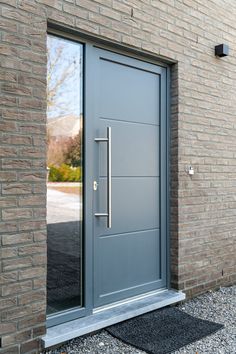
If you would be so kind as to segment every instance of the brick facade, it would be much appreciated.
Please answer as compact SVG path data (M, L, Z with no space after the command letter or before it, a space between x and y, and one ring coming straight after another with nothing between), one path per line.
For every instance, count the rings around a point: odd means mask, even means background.
M46 279L46 143L46 39L47 23L54 23L141 51L172 62L171 95L171 268L173 288L185 290L189 297L222 285L232 284L236 278L235 236L236 232L236 125L235 121L236 103L235 91L236 85L236 0L46 0L2 0L0 4L0 173L0 226L1 248L0 281L0 331L2 339L0 353L12 354L37 353L40 343L40 337L45 331ZM226 42L230 47L230 56L222 59L214 57L214 46ZM191 177L185 171L190 164L195 168L195 175Z

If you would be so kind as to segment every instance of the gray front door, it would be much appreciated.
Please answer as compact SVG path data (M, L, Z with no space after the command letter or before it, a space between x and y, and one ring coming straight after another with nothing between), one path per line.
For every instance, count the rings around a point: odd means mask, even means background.
M94 133L95 179L98 184L94 192L94 214L111 212L110 218L111 224L109 229L107 216L94 216L94 308L162 288L167 286L166 273L166 193L167 184L166 121L166 79L167 75L166 68L97 48L93 48L94 122ZM109 167L111 167L110 194L109 190ZM111 156L109 156L108 140L110 140ZM110 138L106 139L109 126ZM107 163L110 158L111 166ZM109 209L109 199L111 204Z

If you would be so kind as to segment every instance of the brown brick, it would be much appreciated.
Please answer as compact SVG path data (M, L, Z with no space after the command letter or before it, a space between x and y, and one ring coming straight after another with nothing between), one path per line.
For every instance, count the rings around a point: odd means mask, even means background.
M5 349L2 349L1 352L1 354L19 354L19 347L17 346L12 346Z
M100 35L116 41L120 41L121 39L121 34L118 33L107 28L101 28L100 31Z
M37 230L45 229L46 225L45 227L46 223L45 220L43 221L31 221L19 222L18 225L20 231Z
M116 20L119 21L121 21L121 14L118 12L112 9L105 7L100 7L100 13L105 16Z
M44 278L37 278L39 279L34 279L33 284L33 288L36 289L40 289L45 288L46 284L46 279Z
M19 255L29 255L29 254L33 255L35 253L42 253L46 251L46 245L43 243L37 243L39 244L28 245L22 246L18 248Z
M11 96L9 96L3 95L5 96L0 96L0 104L3 106L12 106L16 105L16 98ZM0 126L1 128L1 124Z
M4 259L16 257L18 253L18 249L15 247L7 248L5 247L0 249L0 259Z
M33 263L35 266L44 265L46 262L47 258L46 254L44 254L40 253L42 254L35 254L33 257Z
M3 235L2 238L2 244L5 245L12 245L24 243L28 243L32 242L33 236L31 233L18 233L20 234L7 235Z
M26 86L21 85L12 83L6 83L2 85L2 92L10 93L16 95L30 96L32 93L32 89Z
M18 82L23 85L29 85L35 87L39 87L47 89L46 88L46 82L45 78L40 76L40 77L35 76L31 74L25 73L19 73L18 78ZM45 60L45 57L42 58Z
M24 329L25 328L30 328L34 326L36 326L40 323L44 323L46 319L45 313L40 313L42 314L39 314L32 316L29 317L21 320L19 320L19 324L18 325L20 330Z
M2 319L3 321L18 320L18 319L26 316L31 314L32 312L31 306L17 306L16 308L4 309L6 310L2 311Z
M45 102L42 100L36 98L30 97L28 98L24 97L20 97L19 100L19 107L25 109L35 109L42 110L45 106ZM24 128L28 127L29 129L36 126L30 125L26 125L21 128ZM26 132L28 132L31 130L26 129ZM21 130L24 131L23 129Z
M15 33L17 30L17 23L15 23L12 21L6 20L8 19L1 18L0 27L1 30L4 30L2 29L9 31L7 32L11 32Z
M28 111L15 109L5 108L2 113L3 117L7 119L8 120L14 120L32 122L42 123L43 121L45 124L45 114L41 112L35 111L33 113ZM24 134L25 135L30 136L30 135L29 131L28 133Z
M0 205L1 209L3 207L7 208L5 207L13 207L17 205L17 199L14 197L0 197Z
M3 135L1 139L1 143L3 144L16 145L31 145L32 143L32 137L28 136L10 135Z
M25 279L41 277L45 274L45 267L34 267L32 268L26 269L19 271L19 280L25 280Z
M90 21L80 19L76 19L76 27L84 31L89 32L94 34L98 34L99 32L99 26L94 23L88 22Z
M0 158L9 157L16 157L18 153L17 148L13 147L0 147Z
M13 46L9 45L5 43L1 45L0 46L0 54L6 56L16 56L17 52L16 48Z
M32 187L30 184L22 183L9 183L7 184L3 184L2 189L2 193L6 195L17 194L28 194L32 192ZM17 164L18 168L23 168L21 161L15 160L17 161L14 161L19 163L18 166ZM21 167L19 167L20 164Z
M14 83L17 82L17 74L13 72L1 71L0 72L0 79L1 81L12 82ZM0 51L1 53L1 48Z
M89 20L97 24L107 27L111 28L111 23L112 25L111 19L109 19L100 15L101 14L98 14L90 12L89 15Z
M44 195L32 195L34 196L20 197L19 200L19 206L45 206L46 204L46 196Z
M46 59L45 54L32 52L31 48L28 48L30 49L24 50L22 49L18 51L18 57L23 60L25 61L29 61L30 63L34 62L38 64L39 63L44 63ZM46 87L45 86L47 85L44 85L43 89L45 92ZM29 85L29 82L25 83L28 85ZM41 94L40 99L42 96ZM43 49L45 49L44 47ZM32 93L32 90L31 91Z
M2 219L5 220L9 220L28 219L32 217L32 213L31 209L27 208L23 209L24 208L16 208L14 209L6 209L2 211Z
M10 284L2 287L2 295L4 296L17 294L28 291L32 289L32 282L30 281L27 281L23 282L19 282L14 284Z
M117 1L115 1L114 3L113 1L113 6L114 10L117 10L126 14L131 15L131 9L132 7L127 5L123 3L121 3Z
M43 8L41 8L38 4L33 2L30 0L24 0L20 2L18 6L19 8L20 9L27 12L38 15L39 16L43 16L44 14Z
M44 134L45 132L45 126L37 124L25 124L23 125L19 125L19 130L23 133L40 134Z
M25 331L16 333L18 334L7 335L2 337L2 347L4 347L8 346L12 344L21 343L30 339L31 339L31 330L27 330Z
M24 158L45 158L46 154L44 149L40 149L37 147L38 148L32 147L23 147L19 149L19 154Z
M7 322L9 323L0 323L0 331L1 335L8 333L15 332L16 328L16 323L12 322Z
M8 58L3 58L1 61L1 66L2 68L13 69L13 71L16 67L20 70L26 72L31 72L32 68L32 65L19 60L19 59L7 57ZM10 104L8 105L12 107L12 105Z
M17 180L17 174L15 172L5 171L0 171L0 182L12 182ZM0 149L1 151L1 147Z
M42 219L42 218L46 219L47 215L47 210L46 212L45 207L41 208L38 207L33 209L33 214L35 219Z
M17 224L14 220L14 222L0 222L0 227L1 233L5 233L18 231L17 230ZM1 202L1 199L0 201ZM1 203L0 204L1 206Z
M45 148L46 144L46 140L45 137L40 137L42 136L38 137L37 136L33 138L33 145L36 146L41 146Z
M46 160L44 159L36 159L31 161L33 162L32 167L35 169L43 169L44 173L46 170ZM45 193L46 185L47 184L34 184L34 193Z
M24 305L29 304L33 302L38 302L42 301L46 302L46 291L44 290L39 290L35 291L35 289L33 292L29 292L18 296L18 300L20 305Z
M35 242L46 241L47 237L47 232L45 231L38 231L34 232L34 240Z
M44 335L46 332L46 327L44 326L39 326L41 327L37 327L33 329L33 337L36 337Z
M1 310L12 307L16 307L17 305L17 297L11 297L9 298L4 299L0 299L0 310ZM1 329L1 324L0 327Z
M55 8L59 10L62 10L62 2L60 2L57 0L38 0L38 3L49 6Z
M0 122L0 130L3 132L14 132L14 134L17 130L17 126L15 122L1 121Z
M23 37L16 34L9 33L5 33L4 35L3 33L3 41L8 42L12 44L19 45L27 47L30 47L31 43L31 41L30 40L26 38L21 38Z
M21 269L21 268L28 267L32 265L32 261L31 257L18 257L20 258L5 260L2 262L3 266L3 270L6 271Z
M60 22L62 24L68 25L73 27L74 25L75 20L74 16L69 15L55 10L50 10L49 16L50 20L57 21L55 22Z
M29 169L32 165L32 164L31 160L27 159L11 159L7 158L9 159L4 159L2 163L4 169L14 169L12 170L21 169ZM12 194L18 194L16 193L12 192L14 193Z
M20 353L23 354L31 352L34 350L37 351L39 350L40 344L39 340L35 339L37 340L33 340L29 342L26 342L21 345Z
M72 6L74 5L64 4L63 8L65 12L74 16L78 16L76 17L87 19L88 17L88 11L74 6Z
M97 3L95 1L87 0L76 0L76 5L77 5L84 8L85 9L86 9L93 12L97 12L99 11L99 7Z

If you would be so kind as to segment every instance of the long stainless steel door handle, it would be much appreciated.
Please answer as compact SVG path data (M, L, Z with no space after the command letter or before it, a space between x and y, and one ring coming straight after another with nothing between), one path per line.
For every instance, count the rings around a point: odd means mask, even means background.
M111 206L112 198L112 176L111 178L112 168L111 150L112 142L111 131L111 127L107 127L107 137L105 138L95 138L96 143L97 142L106 142L107 144L107 213L95 213L96 218L97 217L107 217L107 227L110 228L112 227L112 204Z

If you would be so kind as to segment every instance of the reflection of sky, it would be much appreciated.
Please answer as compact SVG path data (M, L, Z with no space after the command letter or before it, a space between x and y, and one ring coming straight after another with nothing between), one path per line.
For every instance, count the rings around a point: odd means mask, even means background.
M74 114L79 116L82 112L82 50L83 48L81 44L64 39L48 35L47 39L48 57L48 88L49 92L56 88L54 97L52 101L54 105L48 106L47 114L49 119L66 115ZM57 86L61 79L63 81Z

